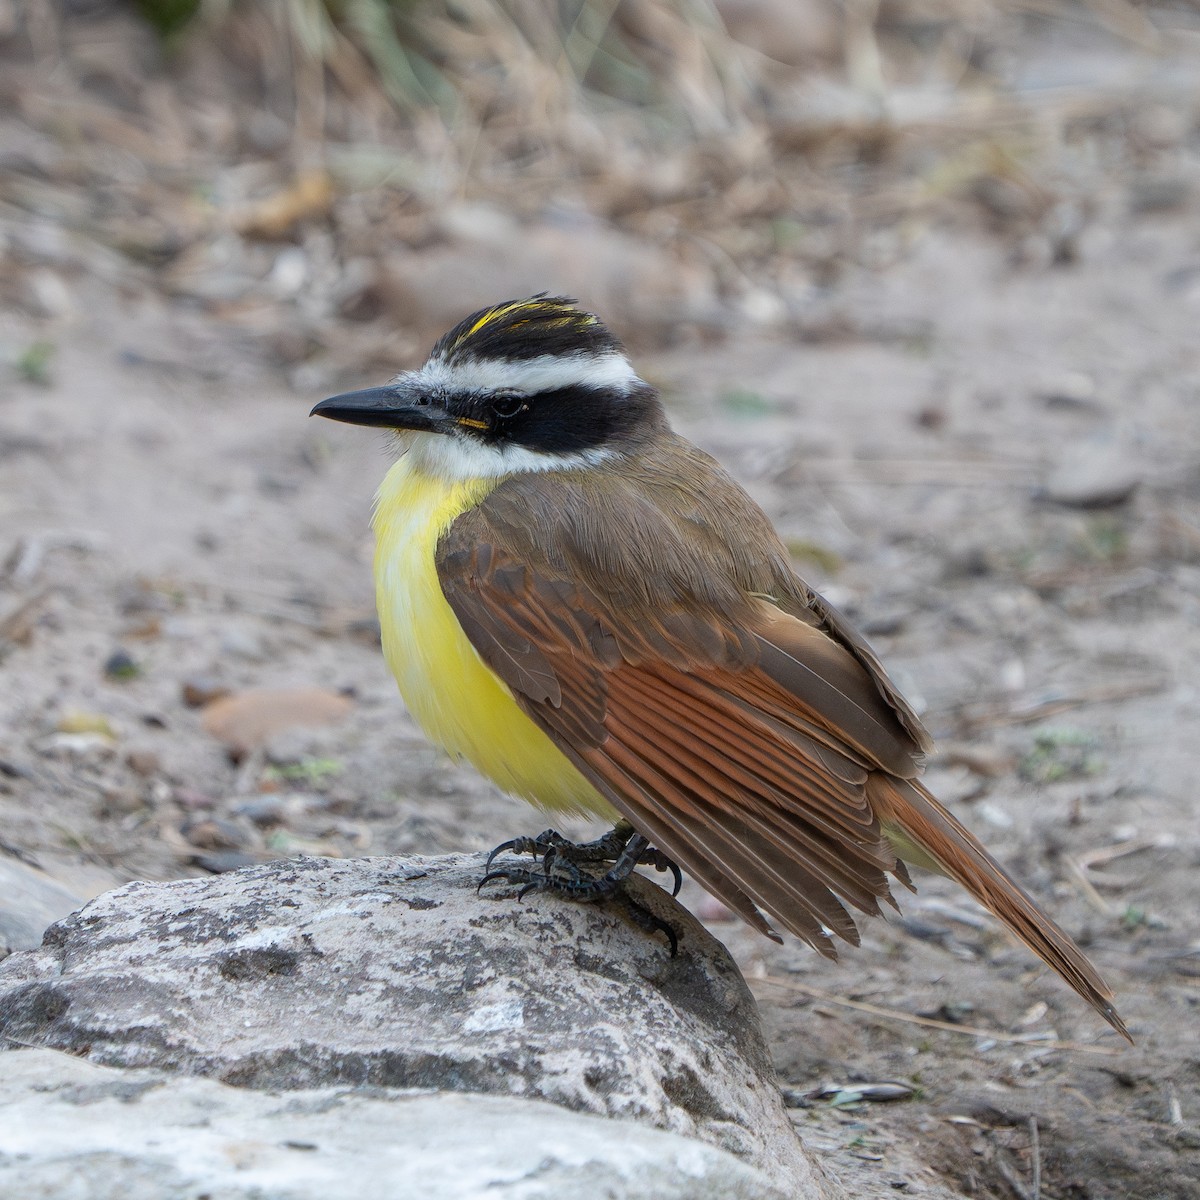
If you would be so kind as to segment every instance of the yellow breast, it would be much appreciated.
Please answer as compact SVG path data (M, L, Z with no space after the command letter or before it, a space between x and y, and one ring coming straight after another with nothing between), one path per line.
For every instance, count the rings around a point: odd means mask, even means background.
M391 468L378 493L374 522L376 538L375 579L384 653L406 705L428 736L456 757L465 758L501 788L546 809L587 812L615 821L618 815L516 703L509 689L484 663L465 635L439 587L434 556L439 538L455 518L483 500L498 481L494 479L450 481L426 473L406 454Z

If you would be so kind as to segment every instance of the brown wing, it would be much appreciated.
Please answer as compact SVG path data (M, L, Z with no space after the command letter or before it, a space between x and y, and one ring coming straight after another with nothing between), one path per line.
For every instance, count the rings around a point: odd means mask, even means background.
M914 773L915 748L857 659L818 630L753 597L744 603L747 622L740 627L713 610L616 608L593 588L513 548L503 546L485 505L457 521L439 547L438 567L444 593L473 644L532 717L603 794L643 833L756 927L769 931L756 905L826 954L834 954L827 929L856 944L859 936L843 902L873 915L890 895L886 873L902 871L867 802L865 786L870 769L883 761L905 776Z
M565 477L509 480L452 525L439 544L437 565L443 592L476 650L512 691L519 704L609 801L641 832L748 922L774 937L760 909L827 956L837 957L827 930L857 945L859 935L846 906L877 915L881 898L892 903L888 874L911 886L888 834L961 883L1124 1034L1108 989L1085 956L990 857L980 843L915 782L930 740L864 643L791 573L766 518L730 480L709 471L707 517L678 484L655 497L653 472L627 479ZM611 557L613 528L623 530L620 557ZM763 548L758 560L745 555L746 541ZM686 542L698 529L700 552Z

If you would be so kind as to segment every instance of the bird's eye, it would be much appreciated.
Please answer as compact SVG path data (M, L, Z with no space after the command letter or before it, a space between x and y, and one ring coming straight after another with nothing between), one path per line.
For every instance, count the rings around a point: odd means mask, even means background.
M528 408L528 404L524 397L517 395L502 395L497 396L493 403L493 410L498 417L507 419L515 416Z
M430 403L430 398L426 395L422 394L418 395L415 402L417 406L428 406Z

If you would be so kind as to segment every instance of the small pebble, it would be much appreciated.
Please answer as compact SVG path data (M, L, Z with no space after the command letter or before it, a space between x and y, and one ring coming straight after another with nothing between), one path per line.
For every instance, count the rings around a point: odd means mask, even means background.
M264 660L268 655L262 638L254 632L236 627L227 629L222 636L221 652L229 656L255 662Z
M904 629L907 614L899 611L893 612L885 612L866 618L861 625L864 634L870 637L880 637L896 635Z
M176 804L186 811L204 811L213 809L216 804L216 798L195 788L185 786L176 787L173 792L173 798Z
M1036 392L1039 399L1049 408L1090 410L1098 408L1098 390L1095 380L1085 373L1076 371L1066 371L1047 378L1038 385Z
M213 874L226 873L260 863L263 859L252 854L234 850L192 855L190 861Z
M181 686L181 698L188 707L201 707L230 694L230 688L210 675L194 675L185 679Z
M229 695L207 706L203 716L203 724L208 733L223 743L236 760L253 750L261 748L285 730L296 728L308 729L339 724L348 716L353 707L352 702L336 692L310 686L306 687L253 689Z
M140 674L140 667L130 654L122 648L118 648L111 653L104 665L104 673L108 678L118 680L126 680L134 678Z
M1190 180L1180 175L1162 175L1164 176L1139 178L1130 186L1129 203L1131 211L1136 214L1164 213L1185 209L1192 198L1193 188Z
M118 603L119 611L126 616L138 616L147 614L163 616L171 612L171 603L165 595L142 584L132 584L122 590Z
M113 738L97 733L55 733L37 743L35 748L43 755L54 758L68 758L84 761L91 760L96 761L109 758L114 754Z
M1058 462L1051 472L1041 494L1044 499L1062 506L1085 509L1097 509L1117 506L1127 501L1137 489L1142 479L1138 465L1132 458L1129 449L1115 442L1090 441L1068 445L1063 448Z
M285 807L282 796L265 794L250 798L234 807L233 811L236 815L246 817L262 829L284 823Z
M126 764L136 773L144 777L149 777L158 773L161 765L159 757L153 750L135 748L128 751L125 758Z
M179 831L189 843L199 849L212 850L244 849L246 839L241 830L235 823L211 816L208 816L184 822Z
M82 710L67 710L61 714L56 724L56 732L63 734L77 735L88 734L99 735L110 740L115 738L115 733L106 715Z
M103 818L114 818L136 812L144 806L143 798L136 788L109 786L102 789L102 800L97 813Z

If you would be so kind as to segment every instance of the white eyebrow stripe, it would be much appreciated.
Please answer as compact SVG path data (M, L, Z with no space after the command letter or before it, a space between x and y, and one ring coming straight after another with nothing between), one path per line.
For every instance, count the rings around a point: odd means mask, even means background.
M504 389L530 395L572 386L619 390L626 393L641 381L624 355L614 350L600 355L582 353L566 356L549 354L521 360L470 360L449 364L443 359L431 359L421 369L406 377L415 384L455 391L492 391Z
M596 466L617 456L618 452L609 448L595 447L572 453L541 453L513 444L488 445L473 438L451 434L401 433L400 439L415 463L426 473L455 483L465 480L503 478L516 474L539 473Z

